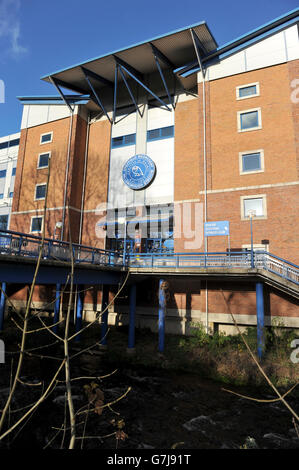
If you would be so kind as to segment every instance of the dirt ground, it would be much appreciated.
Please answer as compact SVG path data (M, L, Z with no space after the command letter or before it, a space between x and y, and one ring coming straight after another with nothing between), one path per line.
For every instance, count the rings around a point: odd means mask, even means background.
M156 351L154 364L149 361L140 362L142 347L142 337L139 338L139 348L134 358L126 355L123 340L125 336L112 335L107 352L103 352L96 348L74 357L71 362L73 378L82 378L72 382L72 391L76 413L77 430L76 449L230 449L251 448L274 449L299 449L299 441L292 420L292 415L281 402L262 403L248 400L224 391L223 387L247 396L271 400L276 398L270 388L244 387L226 384L205 378L200 371L188 367L188 371L166 367L170 360ZM53 449L67 448L69 437L68 430L64 431L68 417L65 396L64 375L60 374L58 383L38 409L0 444L0 448ZM33 351L25 359L19 384L11 408L9 419L11 424L27 410L18 410L36 401L57 369L59 362L44 356L64 356L60 345L55 344L42 350ZM18 355L8 354L6 364L0 364L0 409L4 406L9 390L9 386ZM16 351L19 339L12 334L6 334L7 353ZM92 388L105 406L94 409L94 403L89 403L89 392ZM298 414L298 395L292 393L286 398ZM71 355L77 354L84 345L84 340L82 344L74 343L71 347ZM123 351L122 359L114 352L112 338L116 349L122 345ZM98 380L82 377L104 377ZM38 347L32 343L30 347Z

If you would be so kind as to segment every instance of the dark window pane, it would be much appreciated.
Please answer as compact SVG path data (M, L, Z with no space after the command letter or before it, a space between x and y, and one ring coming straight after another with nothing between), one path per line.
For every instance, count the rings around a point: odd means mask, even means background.
M3 142L1 143L0 144L0 150L3 149L8 148L9 144L8 142Z
M45 198L46 190L46 185L38 185L40 186L36 186L36 191L35 198L38 199Z
M124 136L124 144L128 145L131 144L135 144L136 136L136 134L132 134Z
M174 126L170 126L162 128L161 129L161 137L173 137L174 133Z
M112 139L112 148L114 148L119 147L123 145L123 136L119 137L116 137Z
M10 192L9 195L10 198L14 197L13 196L13 192Z
M0 199L3 199L4 197L4 193L0 193Z
M256 153L254 154L247 154L242 156L243 164L243 171L252 171L261 169L261 164L260 153Z
M160 129L156 129L148 131L148 136L147 134L148 139L147 139L148 141L155 140L160 138Z
M254 95L256 95L257 91L256 89L256 85L251 86L242 88L239 89L239 97L244 97Z
M12 176L15 176L16 174L16 167L14 167L12 171Z
M241 129L247 129L256 127L259 125L258 120L258 111L254 111L250 112L241 114Z
M8 224L8 215L0 215L0 230L7 230Z
M33 232L37 231L41 231L42 223L42 217L34 217L33 219L32 217L32 222L31 231Z
M48 142L52 140L52 134L50 133L48 134L46 134L41 137L41 142L43 143Z
M48 167L49 155L48 153L44 154L41 154L39 157L39 168L41 168Z
M6 176L6 170L1 170L0 173L0 178L5 178Z
M15 140L11 140L9 143L9 147L18 146L20 141L20 139L13 139Z

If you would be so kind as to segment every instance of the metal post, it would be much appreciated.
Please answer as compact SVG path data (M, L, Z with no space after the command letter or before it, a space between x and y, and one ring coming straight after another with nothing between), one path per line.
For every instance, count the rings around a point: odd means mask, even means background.
M126 246L127 230L127 222L125 217L125 224L124 239L124 246L123 255L124 261L124 265L126 265Z
M164 285L165 281L161 278L159 281L159 320L158 324L159 336L159 351L162 352L164 351L165 329L165 319L166 303L166 299Z
M0 302L0 331L3 331L4 319L5 308L6 300L5 294L6 292L6 282L2 282L2 288Z
M129 325L128 346L128 352L133 352L135 347L135 324L136 302L136 284L134 284L130 286L129 300Z
M54 306L54 313L53 324L54 322L53 331L55 333L57 333L58 329L58 325L54 325L59 322L60 302L60 292L61 286L60 284L56 284L56 298Z
M105 309L105 311L102 315L101 320L101 338L100 345L104 348L108 347L107 346L107 342L108 322L108 309L107 307L109 303L109 285L103 285L102 292L102 304L101 309L102 313Z
M257 350L259 359L261 359L263 354L265 344L264 339L264 304L263 287L263 283L256 283L256 300L257 322Z
M76 319L76 333L78 333L82 328L82 322L83 302L83 296L82 287L84 286L78 286L77 300ZM81 335L79 334L75 337L75 341L78 342L80 341L81 337Z

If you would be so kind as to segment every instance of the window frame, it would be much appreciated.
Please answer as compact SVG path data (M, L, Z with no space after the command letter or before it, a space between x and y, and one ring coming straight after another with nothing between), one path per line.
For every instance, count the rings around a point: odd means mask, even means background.
M255 150L245 151L239 152L239 169L240 175L248 175L257 173L261 173L265 171L264 160L264 150L262 149L257 149L259 150ZM256 154L259 153L260 155L260 160L261 168L257 170L253 170L245 171L243 168L243 156L245 155Z
M37 169L45 169L49 167L49 161L47 166L39 166L40 162L40 156L48 154L49 156L48 161L51 157L51 151L47 152L42 152L38 154Z
M260 96L260 89L259 82L253 82L255 83L244 84L246 85L241 85L236 87L236 98L237 100L241 100L253 98L259 96ZM239 90L243 88L251 87L252 86L256 86L256 94L251 95L247 96L240 97L239 94Z
M42 145L49 144L53 142L53 131L49 131L51 132L47 132L40 135L40 145ZM42 142L42 137L46 135L51 135L51 140L44 142Z
M111 137L111 148L112 150L124 147L131 146L136 146L136 133L129 133L131 134L126 134L118 136ZM125 143L125 137L132 136L130 135L134 135L134 141L133 143L129 142L130 143ZM113 139L119 139L122 138L122 144L120 145L114 146L113 143Z
M254 195L250 195L240 196L240 202L241 216L241 220L247 221L250 220L250 216L245 216L245 213L244 200L255 199L262 199L263 203L263 215L261 216L256 216L252 219L255 220L260 220L267 219L267 198L266 194L256 194Z
M147 131L146 139L147 143L156 141L161 140L167 139L174 138L175 126L173 125L169 125L171 126L164 126L159 128L149 129ZM162 136L162 129L166 129L164 128L172 128L173 132L171 136ZM157 138L149 139L149 132L151 132L152 131L159 131L159 135Z
M31 216L30 225L30 232L28 233L41 233L43 231L44 217L45 216ZM32 227L33 219L37 219L38 218L42 219L41 224L41 229L39 230L32 230Z
M237 124L238 132L248 132L256 130L262 129L262 124L261 109L260 107L256 107L258 108L254 108L240 111L237 112ZM258 125L254 127L243 129L241 127L241 115L249 113L251 113L252 112L257 112L258 114Z
M40 198L37 198L36 195L37 187L41 186L45 186L47 191L47 183L39 183L35 185L35 189L34 198L35 201L40 201L45 199L45 196Z

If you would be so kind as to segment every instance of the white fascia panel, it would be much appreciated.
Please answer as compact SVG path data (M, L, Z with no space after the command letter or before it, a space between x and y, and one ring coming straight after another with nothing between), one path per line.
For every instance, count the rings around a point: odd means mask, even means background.
M127 115L129 116L117 116L116 123L117 124L113 124L112 129L112 138L130 134L135 134L136 132L136 112L132 112L134 113Z
M161 108L150 108L148 111L148 122L147 129L150 130L174 125L174 114L173 110L171 111L166 110Z
M295 26L289 28L285 31L285 35L287 47L287 51L288 59L289 61L299 59L299 44L298 29L297 25L293 25Z

